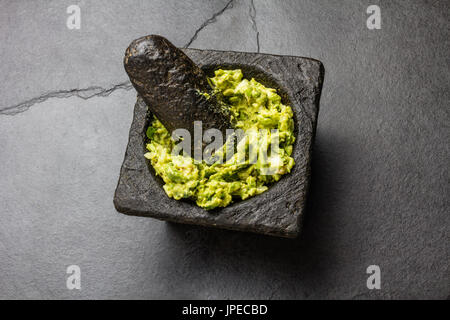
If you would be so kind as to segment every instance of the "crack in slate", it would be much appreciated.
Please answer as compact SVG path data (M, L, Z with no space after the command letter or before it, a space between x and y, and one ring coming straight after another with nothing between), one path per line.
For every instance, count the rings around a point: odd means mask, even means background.
M46 93L39 96L5 108L0 109L0 115L15 115L27 111L32 106L52 98L67 98L75 96L86 100L96 96L105 97L109 95L116 90L120 89L129 90L133 87L129 80L115 85L109 88L105 88L98 86L94 86L86 88L80 89L63 90ZM215 22L217 17L219 16L229 9L233 7L234 0L230 0L221 10L215 13L211 17L201 24L201 25L190 39L182 48L188 48L197 38L199 33L207 26ZM255 20L256 12L253 0L251 0L250 16L252 21L252 25L257 34L257 41L258 53L259 51L259 33L257 29Z
M249 15L252 23L252 27L255 32L256 32L256 36L257 52L260 53L260 52L259 33L256 22L256 10L254 2L254 0L250 0Z
M130 81L126 81L112 86L109 88L105 88L98 86L94 86L86 88L81 89L77 89L63 90L46 93L39 96L20 103L15 105L0 109L0 115L13 115L27 111L29 108L35 104L41 103L49 99L54 98L67 98L75 96L81 98L85 100L89 99L93 97L105 97L109 95L116 90L129 90L133 87Z
M221 10L213 14L213 16L202 23L200 27L196 30L194 34L190 39L183 47L183 48L187 48L196 40L199 33L207 26L215 22L217 17L224 13L227 10L233 7L233 4L234 0L230 0Z

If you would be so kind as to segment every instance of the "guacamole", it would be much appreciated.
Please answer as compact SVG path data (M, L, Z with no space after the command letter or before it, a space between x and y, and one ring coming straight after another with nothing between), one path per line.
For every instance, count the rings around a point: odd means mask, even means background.
M236 150L244 150L244 158L240 152L235 152L229 157L226 148L233 149L227 142L220 149L215 151L214 155L221 160L210 163L204 160L198 162L189 156L172 154L172 150L176 144L171 135L155 116L147 131L148 142L145 157L150 160L156 174L162 178L165 183L163 187L167 195L177 200L184 198L189 198L195 201L197 205L208 210L218 207L224 207L232 203L233 199L245 199L262 193L268 189L268 185L279 180L281 176L290 172L295 163L292 157L292 146L295 140L293 133L294 126L292 108L281 103L281 97L277 94L275 89L268 88L255 80L244 79L241 69L231 70L224 70L220 69L215 71L215 76L209 79L214 92L223 97L226 107L230 108L235 129L242 129L245 137L237 142ZM251 154L259 155L261 151L265 151L267 155L264 162L259 158L255 161ZM272 153L268 151L272 141L278 141L277 153ZM276 170L266 171L271 168Z

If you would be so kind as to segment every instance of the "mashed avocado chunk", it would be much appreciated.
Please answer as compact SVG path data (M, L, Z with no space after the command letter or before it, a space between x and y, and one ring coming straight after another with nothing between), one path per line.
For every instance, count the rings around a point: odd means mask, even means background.
M228 142L213 154L223 160L211 163L204 161L196 161L189 156L172 154L175 143L170 134L158 119L154 118L147 131L148 141L145 157L150 160L156 174L162 178L165 184L163 188L169 197L179 200L183 198L189 198L195 201L197 205L208 210L229 205L235 199L245 199L262 193L268 189L268 185L279 180L282 175L289 173L294 164L294 160L291 156L293 144L295 140L293 133L294 126L292 108L281 103L281 97L277 94L275 89L268 88L253 79L249 80L243 78L241 69L231 70L224 70L220 69L215 71L215 76L209 79L215 93L222 95L232 114L236 129L242 129L245 138L238 141L236 150L243 150L243 153L233 152L229 157L227 151ZM278 141L278 152L269 152L272 141ZM266 158L258 156L266 153Z

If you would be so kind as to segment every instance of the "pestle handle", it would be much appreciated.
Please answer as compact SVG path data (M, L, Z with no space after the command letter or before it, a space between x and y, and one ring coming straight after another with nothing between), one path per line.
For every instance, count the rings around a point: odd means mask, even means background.
M150 109L168 130L171 134L175 129L187 129L194 138L194 121L202 121L203 131L212 128L219 129L225 135L225 129L232 128L230 115L227 109L220 105L215 96L211 95L212 90L204 73L187 55L162 36L150 35L134 40L126 50L124 61L124 67L134 87ZM209 99L198 92L211 94Z

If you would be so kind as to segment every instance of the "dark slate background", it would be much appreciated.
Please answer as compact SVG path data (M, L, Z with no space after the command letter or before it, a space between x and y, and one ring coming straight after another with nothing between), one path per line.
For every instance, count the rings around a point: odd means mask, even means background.
M449 14L450 4L447 0L385 1L198 1L47 1L35 2L2 0L0 6L0 298L300 298L386 298L448 298L450 294L449 172ZM135 97L122 66L123 52L131 40L149 33L162 34L179 47L244 51L305 56L322 60L326 70L314 153L312 185L303 233L298 239L292 240L164 223L156 220L122 215L114 210L112 199L127 141ZM81 8L81 30L69 30L66 26L66 7L77 3ZM366 9L371 3L381 6L382 30L368 30ZM81 290L67 290L66 285L66 267L73 264L81 267ZM381 290L368 290L366 268L373 263L381 267Z

